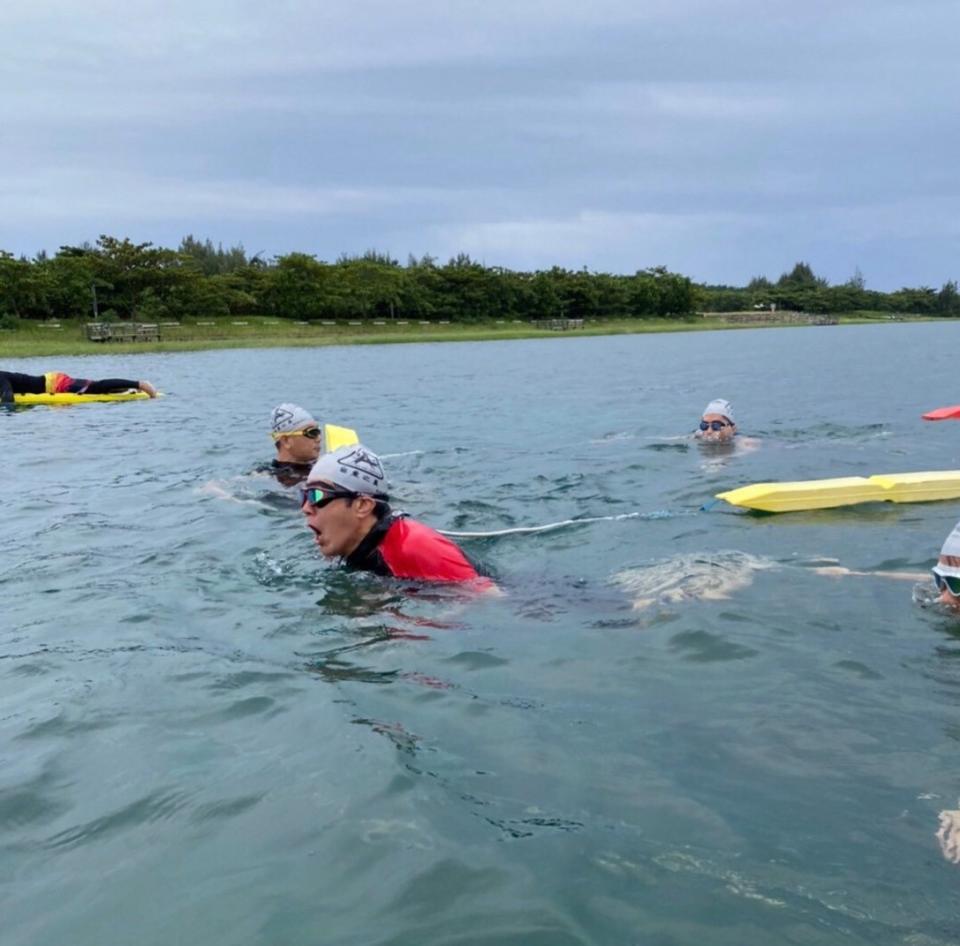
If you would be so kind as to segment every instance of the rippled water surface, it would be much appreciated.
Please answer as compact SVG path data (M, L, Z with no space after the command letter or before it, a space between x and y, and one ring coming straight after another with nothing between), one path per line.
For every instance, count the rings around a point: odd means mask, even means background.
M0 758L0 892L3 946L226 944L544 944L907 944L933 946L960 940L960 867L945 861L935 837L940 810L956 808L960 785L960 623L915 602L925 597L910 581L818 575L812 567L837 563L861 571L924 571L960 513L960 501L756 517L721 506L698 511L717 491L750 482L960 467L960 424L922 424L921 411L960 401L952 344L959 326L930 324L511 342L6 361L11 370L150 378L169 395L158 401L0 414ZM343 573L322 563L291 499L252 468L269 457L268 412L280 400L301 402L322 419L354 427L385 460L399 505L434 526L461 531L493 531L587 517L599 520L548 532L463 540L507 592L500 600L467 601L455 592ZM706 450L683 438L712 396L734 401L742 429L763 441L755 452Z

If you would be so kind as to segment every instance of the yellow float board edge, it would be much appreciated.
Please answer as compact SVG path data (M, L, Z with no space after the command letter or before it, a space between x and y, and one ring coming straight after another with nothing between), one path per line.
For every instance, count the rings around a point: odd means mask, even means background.
M960 497L960 470L947 470L897 474L876 475L870 478L883 487L886 499L895 502L917 502L947 500Z
M852 477L821 480L754 484L718 494L716 498L724 500L733 505L769 512L785 512L832 508L868 502L922 502L960 498L960 471L930 471L913 473L876 475L868 478Z
M93 395L69 394L14 394L14 400L15 404L27 406L34 405L68 405L149 399L148 395L141 391L130 391L125 393Z
M827 480L811 481L776 482L754 484L718 494L716 498L723 499L733 505L769 512L782 512L829 508L861 502L881 501L885 498L883 488L862 477L847 477Z
M324 424L323 429L323 444L325 452L333 452L341 447L359 444L359 439L357 433L351 429L330 424Z

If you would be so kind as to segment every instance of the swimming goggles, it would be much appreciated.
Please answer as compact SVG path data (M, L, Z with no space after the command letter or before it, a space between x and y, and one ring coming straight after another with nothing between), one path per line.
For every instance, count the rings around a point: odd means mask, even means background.
M337 499L344 498L356 498L357 494L353 492L344 490L331 489L323 487L309 487L301 490L301 504L308 503L316 509L320 509Z
M319 439L321 435L320 427L314 426L301 430L273 433L274 440L282 437L303 436L313 440Z
M945 590L955 597L960 597L960 577L943 575L939 573L935 568L932 571L937 590L941 592Z
M702 431L710 430L715 431L719 431L726 427L733 426L732 424L722 421L701 421L698 428Z

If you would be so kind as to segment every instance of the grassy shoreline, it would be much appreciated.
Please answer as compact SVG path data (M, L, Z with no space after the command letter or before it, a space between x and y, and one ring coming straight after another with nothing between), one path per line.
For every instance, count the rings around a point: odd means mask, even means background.
M195 351L234 348L313 347L340 345L506 340L540 338L564 338L605 335L797 327L796 323L775 323L726 322L721 318L703 318L590 321L580 330L556 331L539 328L530 323L372 324L305 324L251 316L243 320L220 320L161 327L161 340L156 342L114 343L92 342L85 337L85 322L63 320L58 323L24 323L17 329L0 331L0 357L7 358L67 355L97 355ZM889 324L892 320L882 313L856 313L838 319L841 324ZM928 321L926 317L910 316L896 321Z

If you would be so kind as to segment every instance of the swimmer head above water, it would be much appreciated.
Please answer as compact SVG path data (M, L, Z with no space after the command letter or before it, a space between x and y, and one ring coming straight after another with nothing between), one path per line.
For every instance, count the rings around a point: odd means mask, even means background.
M307 488L303 492L301 509L314 536L316 545L326 558L348 557L388 511L385 475L379 457L361 445L345 447L324 456L314 465L307 479Z
M322 432L317 422L303 407L290 403L284 403L274 408L271 417L271 434L277 450L277 461L284 463L311 464L316 461L322 451Z
M698 428L695 432L695 436L703 442L712 443L724 443L732 440L737 431L731 403L724 399L714 399L708 403L702 415Z
M490 579L480 575L464 553L448 538L426 525L390 508L386 477L379 457L361 444L352 444L322 456L312 468L303 491L301 510L314 537L317 548L326 559L339 558L348 569L365 571L386 577L427 581L466 583L475 591L496 592L496 587Z
M937 564L932 570L937 589L940 593L939 602L954 610L960 611L960 522L958 522L948 536L941 550Z

